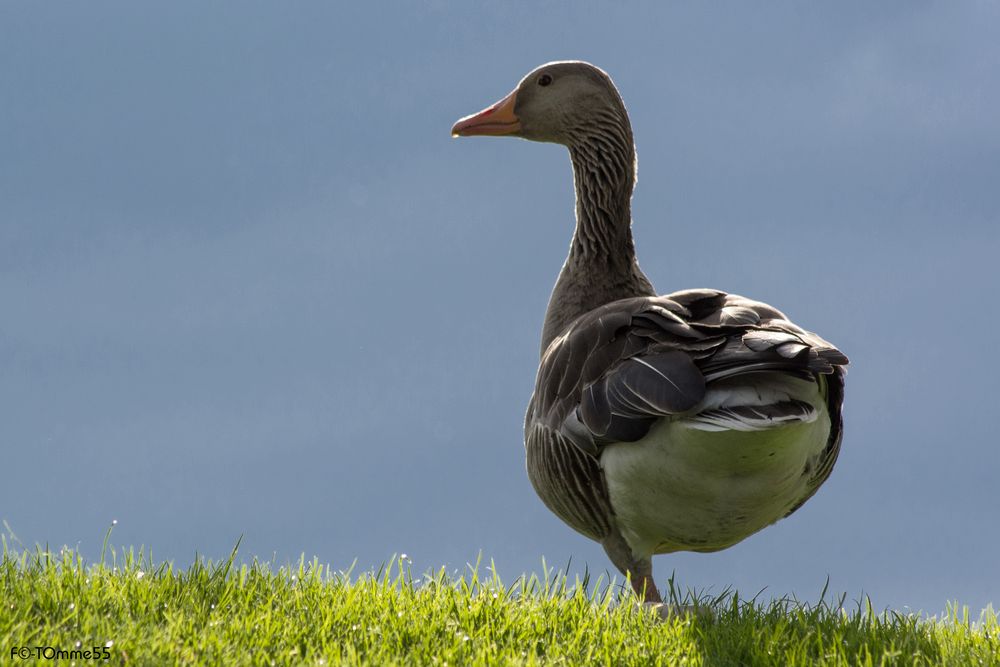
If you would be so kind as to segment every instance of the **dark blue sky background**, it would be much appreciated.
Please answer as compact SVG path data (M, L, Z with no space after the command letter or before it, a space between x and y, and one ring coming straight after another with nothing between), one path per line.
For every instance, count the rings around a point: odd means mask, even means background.
M406 551L419 570L492 557L506 577L573 559L573 570L610 568L600 548L563 526L535 497L523 471L522 418L533 383L543 311L573 228L572 178L564 148L510 140L452 140L451 123L506 94L529 69L551 59L586 59L611 72L632 114L641 168L633 210L640 261L661 292L707 285L769 301L850 355L844 447L838 467L818 495L795 515L719 555L676 554L655 559L658 582L675 570L681 586L816 598L824 584L883 606L939 612L954 598L977 609L1000 599L997 579L1000 452L997 437L1000 213L1000 10L994 3L685 4L493 3L192 3L5 3L0 6L0 513L24 544L74 545L95 559L109 521L119 519L112 542L148 546L156 558L188 564L196 552L222 558L243 534L242 554L285 562L305 553L338 568L366 568Z

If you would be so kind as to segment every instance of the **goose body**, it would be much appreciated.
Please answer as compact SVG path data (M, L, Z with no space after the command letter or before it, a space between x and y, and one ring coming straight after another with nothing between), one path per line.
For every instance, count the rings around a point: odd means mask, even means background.
M772 306L718 290L696 289L658 296L636 262L631 233L630 203L635 174L634 146L626 110L609 76L590 64L575 61L544 64L526 76L512 94L484 111L459 121L452 130L455 135L510 135L565 144L570 151L576 189L577 221L570 251L551 296L542 335L542 352L534 391L525 418L525 443L528 478L546 506L575 530L599 542L645 602L660 602L652 577L651 555L685 550L707 552L727 548L798 509L829 476L841 446L845 356L824 339L801 328Z

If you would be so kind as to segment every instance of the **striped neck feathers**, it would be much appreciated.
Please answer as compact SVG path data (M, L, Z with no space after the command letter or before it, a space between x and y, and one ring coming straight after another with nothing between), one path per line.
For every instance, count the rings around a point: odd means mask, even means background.
M631 229L631 196L635 181L635 153L631 129L623 108L620 112L609 110L595 114L573 134L577 138L568 146L573 167L576 196L576 226L568 255L550 299L542 335L542 352L577 317L611 301L629 297L656 294L637 264Z

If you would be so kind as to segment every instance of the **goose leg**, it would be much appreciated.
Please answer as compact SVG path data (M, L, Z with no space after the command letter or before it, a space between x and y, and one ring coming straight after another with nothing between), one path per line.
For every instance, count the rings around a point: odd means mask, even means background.
M657 605L662 604L662 599L655 585L652 574L652 563L650 558L633 561L633 565L629 570L632 586L636 594L644 603Z
M651 558L636 558L633 554L631 549L617 530L613 530L611 534L602 541L602 545L613 564L624 574L629 576L633 589L640 600L645 603L662 604L662 599L653 580Z
M614 565L624 574L629 576L633 589L644 607L653 609L662 619L667 620L680 616L692 616L704 621L714 619L714 613L709 607L696 605L664 604L653 579L651 558L635 558L631 549L616 529L602 541L602 545Z

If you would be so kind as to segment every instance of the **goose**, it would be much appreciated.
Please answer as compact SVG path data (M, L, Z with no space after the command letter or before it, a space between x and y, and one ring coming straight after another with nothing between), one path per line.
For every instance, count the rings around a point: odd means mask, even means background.
M460 119L452 128L452 136L505 136L562 144L569 149L575 184L576 223L568 254L552 291L542 329L540 362L524 425L527 475L546 507L576 531L600 543L614 566L627 578L640 602L664 609L652 575L652 555L681 551L712 552L727 548L799 509L829 476L840 452L846 356L826 340L792 323L781 311L765 303L715 289L691 289L658 296L637 263L631 228L631 199L637 171L633 135L625 105L608 73L584 61L560 61L542 65L525 76L510 94L484 110ZM723 242L698 251L721 254L739 249Z

